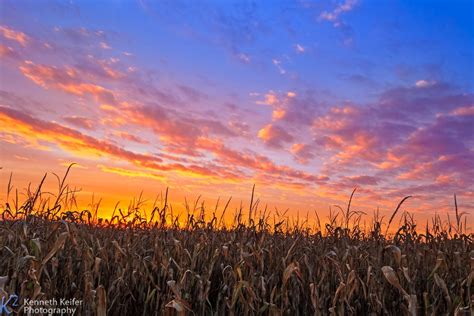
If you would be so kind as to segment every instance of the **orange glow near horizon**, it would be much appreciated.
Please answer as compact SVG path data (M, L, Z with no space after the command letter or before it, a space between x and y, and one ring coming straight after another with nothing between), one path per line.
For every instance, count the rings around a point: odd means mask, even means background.
M186 185L167 186L169 182L166 177L147 172L134 171L129 169L99 165L95 167L87 167L82 164L76 164L72 168L67 180L70 190L77 190L76 196L77 204L70 211L94 210L98 204L99 217L110 219L115 208L119 208L126 212L131 204L137 201L141 195L141 212L149 217L154 205L162 208L165 191L169 189L168 203L172 206L174 216L179 216L182 223L187 215L186 201L195 217L199 215L201 203L204 203L206 220L209 220L214 212L218 219L221 215L227 200L231 199L222 222L227 226L231 226L234 222L238 210L242 207L242 219L245 224L248 220L249 206L252 185L249 181L244 190L240 190L237 196L226 195L226 191L217 189L211 192L207 190L199 191L204 186L197 184L192 184L186 179ZM270 227L275 222L282 220L289 220L291 224L298 218L301 223L307 220L306 227L315 228L321 225L323 229L329 221L328 207L332 207L333 214L339 212L339 207L345 210L349 196L344 193L336 194L332 192L321 191L318 195L331 201L342 201L335 204L315 202L303 194L299 196L301 188L296 188L280 197L278 201L271 203L265 202L265 197L270 201L274 195L273 191L267 192L265 184L256 182L257 208L252 212L255 219L267 209ZM24 201L26 197L26 189L29 184L33 192L44 174L36 170L33 181L28 177L32 174L19 172L12 174L13 189L9 199L12 206L14 192L17 188L20 195L20 201ZM427 222L431 226L431 219L435 214L439 214L447 222L447 213L453 213L454 205L446 205L445 213L441 210L428 214L416 210L413 206L420 202L416 197L412 201L408 200L406 210L410 212L419 223L419 227L425 227ZM363 193L356 192L351 209L366 212L361 221L362 228L369 230L376 210L369 208L370 202L363 198ZM46 196L56 194L58 187L57 178L50 172L47 177L43 187L43 192L47 192ZM399 201L378 205L381 216L385 217L385 224ZM400 213L389 232L394 233L398 227ZM60 162L57 169L64 172L69 163L65 162ZM6 189L0 192L0 201L6 201ZM6 183L6 173L2 172L1 183ZM195 201L199 201L196 210L192 211ZM318 212L319 224L314 213ZM58 171L57 176L62 177L62 173ZM97 174L101 174L100 178L96 178ZM103 190L108 186L110 190ZM22 159L25 163L29 161ZM288 191L283 188L278 189Z

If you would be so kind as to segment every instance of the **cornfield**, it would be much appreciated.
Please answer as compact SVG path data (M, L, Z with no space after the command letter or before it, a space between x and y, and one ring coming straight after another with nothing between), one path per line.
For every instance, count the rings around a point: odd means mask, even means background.
M443 222L438 216L421 232L408 212L397 214L403 201L399 203L387 225L377 214L373 217L370 229L362 230L359 224L361 214L350 209L350 200L346 210L341 209L338 214L332 214L327 224L311 228L304 223L290 224L287 219L273 220L253 202L253 192L247 218L241 209L236 212L234 224L230 226L221 224L228 203L218 216L217 206L208 220L203 204L196 203L188 209L185 221L172 216L171 208L166 199L145 216L139 201L125 210L117 209L111 219L97 219L97 211L71 211L75 193L65 184L65 178L58 179L59 189L57 195L45 197L41 190L41 183L21 204L8 183L7 200L1 209L0 237L0 297L4 303L14 294L20 298L17 306L6 307L13 313L22 313L25 299L75 298L83 301L75 315L358 315L402 314L407 315L473 315L474 295L473 291L474 265L473 234L466 232L465 214L456 212L455 223ZM401 217L399 229L388 235L388 227L397 216Z

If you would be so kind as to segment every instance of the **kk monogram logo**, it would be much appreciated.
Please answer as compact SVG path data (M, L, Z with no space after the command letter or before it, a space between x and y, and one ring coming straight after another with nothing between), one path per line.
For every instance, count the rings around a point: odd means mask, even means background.
M16 295L10 295L8 298L8 300L6 296L2 297L0 304L0 315L10 315L13 311L8 307L17 307L18 305L18 296Z

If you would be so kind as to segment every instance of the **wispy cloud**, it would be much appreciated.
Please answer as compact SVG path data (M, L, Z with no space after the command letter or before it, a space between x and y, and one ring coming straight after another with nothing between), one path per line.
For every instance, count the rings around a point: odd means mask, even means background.
M30 38L24 33L20 31L15 30L7 26L0 26L0 34L5 38L12 41L17 43L24 47L30 42Z
M332 22L335 27L339 27L341 24L340 17L343 13L350 12L356 6L357 2L357 0L344 0L346 1L342 3L337 6L334 10L330 11L324 11L319 15L319 19Z
M300 54L304 53L306 50L306 48L300 44L295 44L294 47L296 52Z
M315 158L314 149L313 147L306 144L300 143L296 143L292 145L290 150L293 155L298 162L303 164L307 164L311 159Z
M21 57L20 56L17 51L16 51L11 47L1 44L0 45L0 57L3 58L10 58L16 60L17 60Z
M73 67L61 68L54 66L40 65L36 64L31 61L25 61L20 67L20 71L28 78L37 84L45 88L55 88L74 95L84 96L85 95L91 95L103 104L112 105L116 104L116 100L113 93L109 90L99 85L83 81L79 73Z
M91 119L85 117L75 116L66 116L62 119L66 122L76 127L82 128L88 130L93 130L95 127L95 122Z
M416 81L415 86L419 88L426 88L432 86L436 84L436 81L432 80L422 80L424 79Z
M101 171L109 173L117 174L122 176L134 178L147 178L160 181L165 182L165 176L155 173L148 171L144 171L128 169L117 167L113 167L102 165L98 165L98 167Z
M273 65L277 68L280 74L282 75L286 74L286 70L284 69L282 65L282 61L279 59L272 59L272 61Z

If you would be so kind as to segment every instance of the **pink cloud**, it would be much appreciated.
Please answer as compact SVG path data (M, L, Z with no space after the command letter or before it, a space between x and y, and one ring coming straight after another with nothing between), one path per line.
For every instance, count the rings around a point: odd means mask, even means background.
M30 38L24 33L20 31L15 30L7 26L0 26L0 33L3 37L7 39L15 42L19 44L24 47L30 42Z
M115 104L116 100L114 94L109 90L101 86L92 83L84 82L75 68L71 67L59 68L54 66L38 65L30 61L26 61L20 66L20 70L24 75L35 83L45 88L55 88L70 94L81 96L87 95L91 95L96 98L99 102L106 104Z
M456 108L451 112L451 114L459 116L474 116L474 105L470 105L472 106L467 106Z
M280 127L273 124L269 124L264 127L258 131L258 137L267 145L274 148L283 148L284 144L290 142L294 140L293 136L289 134L286 130Z
M95 127L94 121L85 117L73 116L67 116L63 117L63 119L64 121L77 127L78 127L89 130L93 130Z
M323 11L320 15L318 19L332 22L335 27L339 27L341 23L340 20L340 15L346 12L350 12L356 5L357 4L357 0L344 0L346 1L340 4L332 11Z
M140 144L149 144L149 141L142 139L142 138L124 131L117 131L111 134L118 137L124 140L134 142Z
M16 60L18 60L20 57L17 51L10 47L2 44L0 44L0 58L10 58Z
M296 144L293 144L290 150L293 155L298 162L304 164L309 163L307 162L315 157L315 156L313 152L314 148L306 144L298 143L294 143Z

